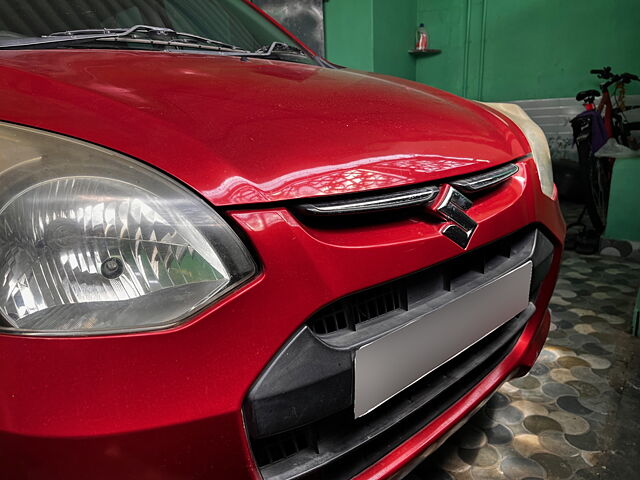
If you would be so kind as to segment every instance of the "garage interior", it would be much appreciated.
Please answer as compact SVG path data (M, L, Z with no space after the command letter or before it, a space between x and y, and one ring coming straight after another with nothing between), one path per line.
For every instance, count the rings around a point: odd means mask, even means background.
M598 88L600 81L589 70L610 66L617 72L640 73L640 44L637 40L640 6L636 0L595 1L493 0L259 0L258 4L330 61L342 66L415 80L477 101L518 103L543 129L549 142L562 208L569 231L560 276L551 304L552 324L548 340L534 368L528 375L505 384L477 414L412 473L408 479L613 479L636 478L640 469L640 340L637 336L640 322L640 216L637 211L640 200L640 153L613 161L606 230L594 240L586 238L593 227L584 211L584 192L570 120L585 108L575 98L577 91ZM640 81L626 85L626 106L640 105ZM416 28L423 23L428 36L428 49L414 50ZM640 110L629 110L627 121L638 121Z

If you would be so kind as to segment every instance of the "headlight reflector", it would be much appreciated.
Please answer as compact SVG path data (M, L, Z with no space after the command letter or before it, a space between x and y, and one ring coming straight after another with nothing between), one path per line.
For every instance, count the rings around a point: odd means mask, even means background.
M7 332L75 335L123 332L167 327L183 320L254 275L256 267L249 253L235 233L211 207L176 182L141 163L111 151L65 137L18 126L0 124L0 285L0 329Z
M554 184L551 157L547 140L543 131L527 114L519 105L508 103L483 103L483 104L500 112L512 120L520 129L527 139L532 151L533 159L536 165L543 193L547 196L551 198L553 197Z

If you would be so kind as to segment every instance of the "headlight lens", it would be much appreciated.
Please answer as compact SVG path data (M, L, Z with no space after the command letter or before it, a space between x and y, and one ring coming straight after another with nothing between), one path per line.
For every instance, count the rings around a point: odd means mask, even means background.
M483 104L498 111L511 119L521 130L527 139L532 151L532 155L537 168L542 190L545 195L552 198L554 187L552 165L550 152L547 140L542 130L526 113L521 107L515 104L505 103L485 103Z
M213 209L184 187L143 164L111 151L65 137L22 127L0 124L0 290L0 330L8 332L77 335L138 331L170 326L186 318L253 276L256 271L255 263L236 234Z

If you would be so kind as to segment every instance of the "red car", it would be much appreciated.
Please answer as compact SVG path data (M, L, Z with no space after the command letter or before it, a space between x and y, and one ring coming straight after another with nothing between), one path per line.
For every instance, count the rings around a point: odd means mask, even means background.
M313 53L248 2L235 0L0 0L0 463L7 479L377 479L400 478L476 411L503 382L530 369L546 338L550 319L547 307L556 279L565 229L552 180L548 147L539 129L517 107L479 104L410 81L336 67Z

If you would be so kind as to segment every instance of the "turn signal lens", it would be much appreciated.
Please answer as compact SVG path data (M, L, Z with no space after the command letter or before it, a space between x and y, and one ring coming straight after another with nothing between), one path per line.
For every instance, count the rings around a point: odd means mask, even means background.
M482 103L485 105L500 112L512 120L520 129L527 139L532 152L533 159L536 165L541 186L542 192L551 199L553 197L554 185L551 156L549 146L545 135L540 126L533 121L521 107L515 104L507 103Z

